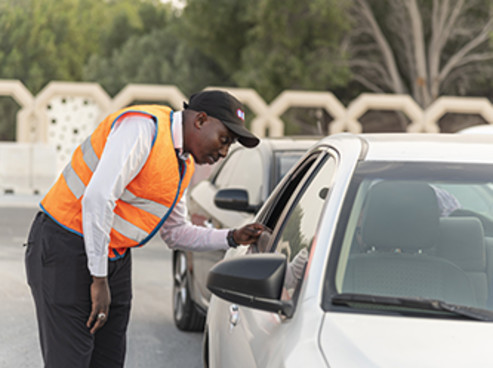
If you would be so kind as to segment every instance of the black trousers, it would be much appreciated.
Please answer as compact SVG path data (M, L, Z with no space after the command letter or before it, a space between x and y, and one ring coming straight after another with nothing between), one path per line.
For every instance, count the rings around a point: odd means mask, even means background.
M131 288L131 258L130 251L121 259L109 262L108 271L108 279L112 298L108 319L104 326L92 336L86 326L91 310L90 286L92 279L88 270L83 238L62 228L41 211L36 215L29 234L25 258L27 278L35 303L41 347L45 367L54 368L123 367L126 349L126 334L130 313L132 293Z

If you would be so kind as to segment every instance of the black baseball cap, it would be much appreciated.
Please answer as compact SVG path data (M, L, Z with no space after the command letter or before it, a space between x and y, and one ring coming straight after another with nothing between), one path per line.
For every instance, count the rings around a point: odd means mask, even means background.
M184 108L200 112L202 111L210 116L219 120L230 130L238 136L238 141L246 147L254 147L261 141L245 127L245 115L243 105L233 96L227 92L219 90L208 90L193 94L190 98L188 104L184 102Z

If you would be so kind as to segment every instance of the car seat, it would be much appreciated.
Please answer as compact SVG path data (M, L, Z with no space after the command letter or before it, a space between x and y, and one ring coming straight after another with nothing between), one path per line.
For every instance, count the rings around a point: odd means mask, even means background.
M363 215L361 232L362 240L370 251L349 257L343 284L343 292L350 293L376 294L386 296L438 299L453 303L468 305L475 304L475 294L471 283L465 272L448 260L428 254L435 246L439 232L439 208L436 196L433 190L427 183L411 181L380 181L368 189L367 200Z
M445 217L440 220L440 232L439 239L437 243L437 255L446 259L455 264L464 271L470 278L474 288L478 305L484 307L488 297L488 293L486 263L486 251L483 227L479 219L471 217Z

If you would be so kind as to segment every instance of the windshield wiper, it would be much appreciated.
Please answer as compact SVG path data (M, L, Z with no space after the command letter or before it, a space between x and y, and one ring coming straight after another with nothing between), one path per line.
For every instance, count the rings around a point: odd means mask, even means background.
M408 309L414 309L432 311L446 312L456 316L466 317L474 320L489 321L493 321L493 311L467 306L448 303L444 301L432 299L407 297L395 297L375 295L348 293L343 293L332 296L332 304L337 305L343 305L350 306L354 304L362 304L382 306L397 307Z

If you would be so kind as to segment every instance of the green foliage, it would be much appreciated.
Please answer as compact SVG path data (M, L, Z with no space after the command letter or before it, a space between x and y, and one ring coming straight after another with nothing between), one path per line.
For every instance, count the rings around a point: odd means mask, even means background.
M80 80L82 68L85 58L96 49L89 41L95 37L88 28L78 23L82 18L78 12L83 12L84 6L90 0L46 0L40 1L26 0L9 3L0 3L0 33L2 37L0 47L0 77L5 78L19 79L35 94L50 80ZM95 4L96 0L92 0Z
M110 19L106 27L102 29L101 35L99 41L99 52L91 56L99 55L103 57L110 57L114 51L117 51L124 47L125 43L133 37L146 35L157 29L162 29L166 27L171 11L169 6L151 0L141 1L134 2L118 2L118 6L112 13Z
M225 74L231 77L241 66L241 53L247 43L247 32L254 24L252 20L248 18L248 8L255 7L259 0L251 0L247 1L241 0L188 0L182 16L182 32L184 40L188 45L194 48L212 60L214 60Z
M336 0L313 0L306 2L295 0L253 0L248 2L241 0L189 0L183 14L184 37L187 42L215 62L235 86L255 88L265 99L271 99L287 88L324 90L345 84L349 76L348 70L345 65L345 56L340 50L341 40L348 26L347 18L344 13L351 2L340 2Z
M249 17L254 25L249 32L246 46L242 53L242 68L234 76L238 84L257 89L266 99L271 99L285 89L327 90L345 84L349 76L345 63L345 56L340 49L341 41L348 26L345 11L350 2L340 2L336 0L313 0L309 2L294 0L260 0L257 6L250 8Z
M171 7L155 0L0 0L0 79L19 79L35 95L49 82L58 80L69 81L82 81L84 66L93 55L104 55L109 57L135 35L145 35L158 28L164 28ZM2 116L0 123L0 139L12 139L15 123L11 108L5 100L0 100L0 109ZM112 73L112 83L120 79L119 75ZM111 70L111 64L107 69ZM108 79L108 75L103 76Z
M158 27L162 27L169 7L153 0L134 1L130 0L109 1L93 0L2 0L0 4L0 33L2 37L0 41L0 78L20 79L32 93L38 93L50 80L82 81L83 68L90 56L99 53L110 55L112 51L121 48L125 42L135 34L145 34Z
M133 36L119 49L114 51L110 57L103 57L95 55L90 59L85 69L85 79L99 82L106 89L108 93L113 95L120 91L124 86L130 83L163 84L178 85L183 92L188 94L206 87L212 81L218 80L218 73L215 69L215 65L202 55L192 48L188 48L180 41L171 27L157 29L148 34L141 36Z

